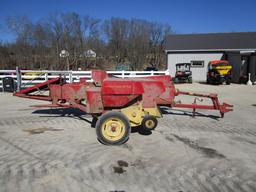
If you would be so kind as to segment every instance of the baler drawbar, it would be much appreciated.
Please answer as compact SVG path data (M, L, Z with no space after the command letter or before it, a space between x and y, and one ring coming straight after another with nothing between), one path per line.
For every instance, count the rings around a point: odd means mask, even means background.
M92 82L88 82L81 78L79 83L67 83L61 76L19 91L14 94L15 96L33 99L51 101L51 104L33 106L36 107L46 107L55 108L59 107L72 108L77 108L91 115L97 120L95 128L98 139L104 144L113 145L117 145L125 143L128 139L131 131L131 127L135 127L139 126L144 129L151 130L155 129L157 125L157 118L162 118L162 113L158 106L167 106L173 108L192 108L194 116L197 109L219 110L221 117L227 112L232 111L233 106L225 103L221 104L218 99L217 94L200 94L175 90L174 84L171 81L171 76L167 75L145 77L141 78L125 78L127 79L109 77L105 71L95 70L92 73ZM174 101L174 96L183 95L195 96L193 104L185 104ZM196 104L200 97L207 98L212 101L213 105L202 105ZM48 95L42 94L35 94L35 92L40 92L44 90L50 91Z

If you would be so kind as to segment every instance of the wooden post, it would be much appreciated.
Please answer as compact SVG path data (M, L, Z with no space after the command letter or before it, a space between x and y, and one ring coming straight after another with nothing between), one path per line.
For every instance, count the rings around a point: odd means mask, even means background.
M17 91L20 91L21 89L22 79L20 70L18 66L16 66L16 70L17 80Z
M67 71L71 70L70 69L70 66L68 56L66 57L67 63Z
M73 82L72 71L70 71L69 74L69 83L72 83Z
M122 70L122 78L126 77L125 76L124 70Z
M48 73L49 72L45 73L45 81L49 80L48 79Z

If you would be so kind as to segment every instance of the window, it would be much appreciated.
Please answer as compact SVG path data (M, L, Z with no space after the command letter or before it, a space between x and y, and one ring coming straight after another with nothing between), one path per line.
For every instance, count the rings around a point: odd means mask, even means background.
M204 61L191 61L191 67L196 68L200 68L204 67Z

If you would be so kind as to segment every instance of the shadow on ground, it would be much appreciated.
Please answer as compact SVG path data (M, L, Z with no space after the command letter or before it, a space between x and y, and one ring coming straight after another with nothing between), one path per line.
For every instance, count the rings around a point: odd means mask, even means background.
M33 111L32 114L40 114L44 115L39 117L62 117L77 118L83 120L88 123L92 125L92 127L94 126L93 121L89 121L89 120L85 118L87 114L79 109L75 108L56 108L52 109L41 109Z
M193 115L193 113L188 111L176 109L172 109L167 107L161 107L160 109L163 115L164 114L168 114L180 116L184 116L197 117L201 117L210 118L216 120L217 120L222 117L219 116L213 115L204 114L199 112L195 112L195 115Z
M224 84L214 83L215 84L210 84L206 82L198 82L198 83L204 85L213 86L226 85L226 84L222 83Z
M131 131L131 133L139 133L141 135L148 136L146 135L151 135L152 133L152 131L145 128L143 128L140 126L136 127L133 127Z
M55 117L53 118L63 117L74 118L82 120L90 124L92 128L96 128L95 127L97 121L97 118L93 118L91 121L87 119L88 115L90 115L76 108L56 108L52 109L41 109L31 112L34 114L40 114L44 115L40 117ZM171 109L167 107L161 107L160 109L162 113L163 114L176 115L195 117L201 117L210 118L216 120L217 120L221 117L218 116L212 115L207 115L197 112L196 111L195 116L193 116L193 114L194 113L183 110L175 109ZM131 131L131 133L137 133L141 135L147 136L152 134L152 131L141 127L142 126L137 126L139 127L133 127Z
M34 114L49 114L54 115L67 116L71 116L71 115L75 116L79 116L86 115L86 113L76 108L56 108L52 109L39 109L32 112Z
M97 120L96 118L93 118L92 121L91 121L87 119L88 116L89 115L84 112L76 108L57 108L53 109L41 109L31 112L34 114L40 114L44 115L40 117L54 117L54 118L58 117L62 117L77 118L86 122L90 124L92 128L96 128L95 127ZM131 131L131 133L138 133L142 135L150 135L153 133L149 130L142 129L139 125L138 127L133 127Z

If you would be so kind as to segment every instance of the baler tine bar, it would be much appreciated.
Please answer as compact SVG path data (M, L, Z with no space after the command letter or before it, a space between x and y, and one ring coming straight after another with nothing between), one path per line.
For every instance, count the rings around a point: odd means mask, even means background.
M192 108L193 110L193 116L195 113L195 109L202 109L215 110L219 110L222 118L224 117L224 113L228 112L233 111L232 107L234 106L226 103L220 104L218 98L217 94L201 94L189 92L187 92L176 90L175 94L176 96L181 95L186 95L200 97L204 97L212 99L213 105L200 105L196 104L196 98L194 102L195 103L189 104L176 103L172 106L174 107L181 108Z

